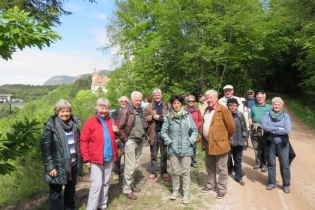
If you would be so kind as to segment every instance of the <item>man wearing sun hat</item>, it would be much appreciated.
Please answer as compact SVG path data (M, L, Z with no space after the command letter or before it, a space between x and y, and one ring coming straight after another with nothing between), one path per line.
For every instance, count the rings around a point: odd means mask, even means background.
M223 97L218 100L219 103L224 106L227 107L227 102L230 98L234 98L237 99L238 103L241 104L240 99L239 97L233 95L234 91L234 89L232 85L227 85L223 87L224 95ZM238 109L241 113L242 111L242 107L244 106L239 106Z

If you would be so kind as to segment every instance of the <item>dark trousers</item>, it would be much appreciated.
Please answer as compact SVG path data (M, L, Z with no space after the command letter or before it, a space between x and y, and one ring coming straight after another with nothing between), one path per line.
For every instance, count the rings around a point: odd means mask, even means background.
M235 176L235 180L238 181L242 180L242 162L243 146L231 146L231 149L228 155L229 159L228 160L228 168L233 168L232 158L233 156L234 166Z
M74 210L76 209L75 204L74 197L75 199L75 191L77 172L77 165L75 164L72 168L72 180L70 181L68 180L66 186L65 184L64 197L64 209L62 206L61 195L62 189L62 185L53 184L49 184L50 188L49 196L48 201L48 209L51 210L63 210L61 209L68 210Z
M262 132L260 131L256 131L252 130L251 133L251 140L255 155L255 160L257 165L258 164L266 165L266 161L267 162L265 158L261 158L263 151L261 150L265 149L262 147Z
M193 156L191 158L191 165L196 165L197 164L196 159L196 154L197 144L196 142L193 146Z
M155 132L154 141L153 145L150 145L151 159L151 174L157 175L158 170L157 169L158 165L157 156L159 148L160 148L160 153L161 157L160 162L161 174L163 174L167 173L167 145L164 144L164 140L162 138L160 134L160 132Z
M114 170L113 170L115 175L120 175L121 160L121 156L118 156L117 160L115 161L114 162ZM118 143L118 148L119 146L120 150L124 151L124 146L122 142L120 140Z
M267 156L268 164L267 163L268 169L268 184L273 184L271 185L276 186L276 157L277 155L280 163L280 171L282 178L283 182L283 186L290 186L290 173L289 152L289 143L280 143L276 144L272 142L270 146L269 155Z

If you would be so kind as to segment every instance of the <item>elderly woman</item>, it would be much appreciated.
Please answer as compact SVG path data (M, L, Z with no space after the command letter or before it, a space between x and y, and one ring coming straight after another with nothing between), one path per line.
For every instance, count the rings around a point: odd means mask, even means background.
M165 116L161 131L161 135L164 140L164 142L168 147L168 155L170 159L172 170L172 180L173 192L170 198L171 200L175 200L177 196L179 190L180 182L179 178L180 172L182 173L183 185L183 203L186 204L190 202L188 198L189 194L190 174L190 170L191 158L193 155L193 146L195 143L198 135L198 131L193 119L189 113L182 108L184 100L181 96L175 95L170 98L171 107L168 114Z
M48 202L48 210L72 209L72 210L76 209L74 200L75 194L76 179L77 173L82 176L82 161L80 151L80 134L78 126L79 122L79 118L71 114L72 109L71 105L68 101L61 99L55 104L55 115L50 117L45 125L43 133L40 142L42 157L45 169L45 175L44 180L48 183L50 188ZM64 195L64 206L62 206L61 195L63 185L65 186Z
M187 96L187 101L188 105L186 106L184 110L185 110L188 112L189 112L193 119L198 130L199 130L200 127L202 123L202 118L201 114L200 109L196 108L195 105L196 98L192 95L188 95L190 96ZM199 141L199 138L197 138L196 142L193 146L193 155L191 159L191 166L194 167L199 167L197 166L196 157L196 146Z
M240 185L244 186L246 184L245 183L242 179L243 175L242 170L242 163L243 147L246 147L248 143L248 134L249 134L247 129L246 118L245 118L243 113L237 110L239 105L238 100L234 98L230 98L227 102L227 106L233 117L235 124L235 131L231 139L230 140L231 151L229 153L228 166L229 170L233 167L231 158L233 157L234 163L235 179Z
M107 207L109 184L113 161L117 161L117 146L115 140L119 130L116 122L113 118L109 117L110 104L107 98L99 98L96 102L95 108L96 110L96 114L87 120L83 126L80 140L81 144L81 149L83 161L85 166L90 169L90 174L91 186L87 206L87 210L106 209Z
M291 131L291 125L290 116L282 110L284 102L280 97L274 97L272 100L272 110L265 113L262 122L262 127L264 131L263 139L265 140L264 154L267 158L268 174L268 184L265 190L272 190L276 185L276 156L277 154L280 164L280 170L283 182L283 189L285 193L290 193L290 173L289 150L289 140L288 135Z

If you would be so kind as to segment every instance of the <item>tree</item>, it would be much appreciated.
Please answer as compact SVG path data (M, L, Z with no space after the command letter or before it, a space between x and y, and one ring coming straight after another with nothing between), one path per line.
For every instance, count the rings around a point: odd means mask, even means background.
M62 38L56 32L51 29L54 25L50 18L43 18L39 21L36 21L34 17L31 17L29 12L21 11L16 7L13 9L9 9L6 11L0 11L0 55L4 60L12 59L11 55L16 51L16 47L22 50L26 47L30 47L34 46L41 49L45 46L50 46L50 44Z

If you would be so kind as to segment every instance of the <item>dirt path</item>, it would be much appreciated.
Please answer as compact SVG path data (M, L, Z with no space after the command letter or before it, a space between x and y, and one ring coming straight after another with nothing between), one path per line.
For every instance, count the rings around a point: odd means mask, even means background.
M291 192L288 194L284 193L282 189L282 181L279 168L279 163L277 160L277 174L276 176L277 184L276 188L270 191L265 190L267 183L267 172L263 173L262 172L253 170L252 168L255 163L253 158L254 156L254 152L252 148L248 148L243 155L243 169L246 175L243 179L247 186L242 186L235 182L231 176L229 179L228 192L223 200L218 200L210 209L296 209L315 209L315 201L314 197L315 193L315 161L314 157L315 145L315 132L309 129L294 116L288 108L288 102L286 96L281 96L285 102L284 110L290 114L292 125L292 131L290 135L290 141L297 155L291 166ZM268 98L271 99L272 95L269 94Z
M315 209L315 160L314 156L315 146L315 132L309 129L298 120L287 107L288 102L286 97L280 95L285 101L285 110L290 114L292 123L292 131L290 135L290 141L297 155L291 166L291 193L287 194L282 191L282 181L279 169L279 164L277 161L277 187L269 192L265 188L267 184L267 172L263 173L252 169L254 163L254 152L250 146L244 153L243 158L243 171L247 174L243 179L246 185L242 186L233 180L233 176L229 177L228 188L228 192L223 200L215 199L215 193L204 194L200 193L200 189L204 186L206 171L203 163L199 161L199 169L191 169L191 181L190 198L191 202L190 206L184 206L179 199L174 202L169 202L169 196L171 192L171 184L160 178L153 182L147 182L146 178L149 174L150 162L150 154L149 147L144 147L137 175L138 184L143 190L137 202L131 202L125 199L121 194L121 179L119 182L111 180L110 196L109 205L110 209L187 209L270 209L308 209ZM80 178L77 186L76 202L79 209L85 209L90 184L88 174ZM47 199L48 192L46 192L22 202L17 206L5 208L6 210L21 209L34 209ZM274 96L267 94L267 96L270 100ZM40 209L46 209L45 207Z

